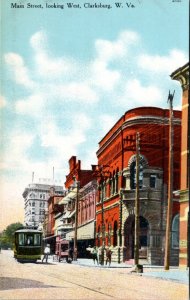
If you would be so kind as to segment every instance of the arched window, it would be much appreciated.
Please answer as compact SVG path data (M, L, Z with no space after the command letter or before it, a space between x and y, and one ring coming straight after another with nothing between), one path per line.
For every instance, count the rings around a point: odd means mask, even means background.
M115 172L114 170L112 181L112 194L116 193L115 192Z
M108 246L111 246L111 224L108 224Z
M98 226L98 247L100 247L100 226Z
M136 161L133 161L130 166L130 187L131 189L135 189L136 187ZM142 188L143 184L143 167L141 163L139 165L139 188Z
M177 248L178 250L179 246L179 214L178 214L174 216L172 223L172 248Z
M113 232L114 230L113 235L113 245L114 247L117 246L117 231L118 227L117 229L118 225L117 227L117 221L115 221L114 224L114 228Z
M115 192L118 193L118 169L115 176Z
M102 191L103 197L104 200L106 197L106 182L104 180L103 185Z

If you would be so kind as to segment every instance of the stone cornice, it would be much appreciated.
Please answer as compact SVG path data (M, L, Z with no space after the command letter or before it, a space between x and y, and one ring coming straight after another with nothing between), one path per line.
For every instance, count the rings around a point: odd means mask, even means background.
M149 124L149 123L157 125L168 125L169 123L169 118L160 117L152 116L138 116L125 121L123 125L123 129L124 129L131 126L135 125L144 124ZM180 125L181 123L181 119L177 118L174 118L173 121L174 125Z
M172 73L170 76L173 80L175 80L179 81L181 85L183 90L184 90L188 89L189 85L189 63L186 64Z
M119 201L116 202L108 206L104 207L104 211L106 211L115 207L119 206ZM100 213L102 213L102 209L98 210L96 210L96 215Z

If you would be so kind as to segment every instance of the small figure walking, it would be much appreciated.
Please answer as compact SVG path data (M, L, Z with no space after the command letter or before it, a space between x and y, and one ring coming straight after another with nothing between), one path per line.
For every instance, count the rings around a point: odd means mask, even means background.
M73 249L70 247L68 250L68 255L67 262L70 263L73 261Z
M108 262L110 267L111 263L111 258L112 252L108 247L106 250L106 266Z
M92 250L92 257L95 265L95 261L96 261L98 265L98 252L96 246L94 246Z
M44 260L45 259L47 264L48 260L48 256L50 253L50 245L47 245L44 250L44 256L42 260L42 264Z

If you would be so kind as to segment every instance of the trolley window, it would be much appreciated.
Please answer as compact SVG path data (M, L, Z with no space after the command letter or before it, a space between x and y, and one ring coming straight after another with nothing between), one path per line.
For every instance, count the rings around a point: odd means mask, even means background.
M18 244L21 246L25 245L25 234L23 233L19 233L18 238Z
M36 233L35 235L34 233L34 245L36 246L40 246L41 244L41 235Z
M34 243L34 235L27 235L26 244L29 245L33 245Z
M40 246L41 244L41 234L39 233L19 233L18 236L18 242L19 246Z

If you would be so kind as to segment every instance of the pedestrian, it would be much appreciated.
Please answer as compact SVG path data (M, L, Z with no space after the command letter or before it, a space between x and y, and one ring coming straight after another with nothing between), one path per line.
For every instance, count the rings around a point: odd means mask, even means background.
M96 246L94 246L92 250L92 257L95 265L95 261L96 261L98 265L98 252Z
M98 263L102 265L103 261L102 263L102 247L99 247L98 250Z
M68 262L70 262L70 264L73 260L73 248L70 247L68 250Z
M111 258L112 252L108 247L106 250L106 266L108 262L110 267L111 263Z
M44 250L44 256L42 260L42 264L44 260L45 259L47 264L48 260L48 256L50 253L50 245L46 245L45 249Z

